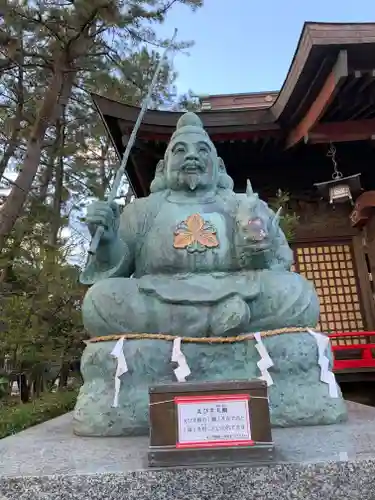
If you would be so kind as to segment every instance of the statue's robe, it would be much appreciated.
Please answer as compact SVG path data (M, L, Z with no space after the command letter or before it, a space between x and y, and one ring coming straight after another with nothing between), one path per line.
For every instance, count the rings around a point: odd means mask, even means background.
M270 328L277 320L273 317L270 323L269 316L277 316L285 326L306 326L311 324L304 313L299 319L299 312L315 306L315 293L302 278L288 271L292 262L292 255L283 233L279 228L271 250L266 254L253 256L242 268L239 262L235 217L239 198L231 191L222 190L211 203L173 203L168 201L167 192L151 194L148 198L139 199L125 208L121 218L118 241L110 245L101 245L96 256L90 260L81 277L82 283L95 284L86 296L83 311L85 324L92 334L108 334L121 331L137 331L154 332L178 329L186 335L196 331L196 335L209 334L213 306L221 309L214 312L221 326L216 333L224 334L227 327L229 331L247 330L263 326ZM219 246L192 253L184 248L174 248L175 228L195 212L214 228ZM265 203L259 201L261 210L270 220L274 215ZM284 309L289 319L282 319ZM226 310L228 318L222 317ZM256 311L247 311L248 306Z

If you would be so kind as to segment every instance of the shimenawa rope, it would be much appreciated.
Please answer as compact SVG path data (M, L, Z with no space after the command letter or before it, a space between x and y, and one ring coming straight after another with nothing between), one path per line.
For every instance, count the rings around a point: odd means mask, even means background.
M144 340L142 339L154 340L173 341L180 336L161 333L156 334L146 333L122 333L117 334L92 338L86 341L88 343L94 343L114 341L123 338L127 340ZM181 343L213 344L236 343L254 339L254 333L245 334L229 337L181 337ZM292 334L304 332L308 333L308 328L317 329L307 326L305 327L295 327L283 328L272 330L260 331L261 337L270 337L285 334Z

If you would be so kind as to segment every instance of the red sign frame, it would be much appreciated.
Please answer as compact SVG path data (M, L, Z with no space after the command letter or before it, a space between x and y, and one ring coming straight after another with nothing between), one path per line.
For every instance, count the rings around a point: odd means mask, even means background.
M192 396L178 396L174 397L174 402L178 407L178 404L184 404L204 402L216 402L218 403L230 401L250 401L250 395L246 394L233 394L229 395L214 395ZM252 446L255 444L253 440L247 440L227 440L205 441L199 441L184 443L176 442L176 448L180 449L193 448L217 448L222 447L245 446ZM248 411L247 416L248 419L246 424L251 436L250 416L250 412Z

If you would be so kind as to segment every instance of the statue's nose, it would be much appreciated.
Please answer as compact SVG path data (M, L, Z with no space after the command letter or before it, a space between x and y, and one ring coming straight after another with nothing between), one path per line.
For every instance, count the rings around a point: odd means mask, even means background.
M189 151L188 151L185 156L185 160L198 160L199 158L197 153L193 150Z

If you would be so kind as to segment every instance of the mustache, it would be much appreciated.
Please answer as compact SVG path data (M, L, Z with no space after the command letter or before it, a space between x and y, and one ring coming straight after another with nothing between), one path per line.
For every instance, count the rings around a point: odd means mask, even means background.
M181 169L184 171L191 169L198 170L202 172L203 172L206 170L205 165L203 165L200 161L196 160L187 160L181 165Z

